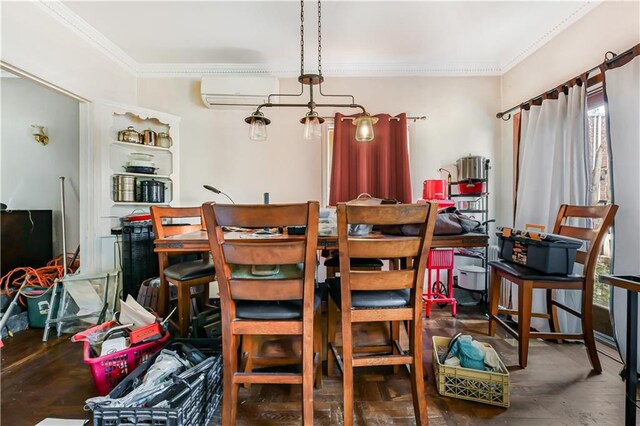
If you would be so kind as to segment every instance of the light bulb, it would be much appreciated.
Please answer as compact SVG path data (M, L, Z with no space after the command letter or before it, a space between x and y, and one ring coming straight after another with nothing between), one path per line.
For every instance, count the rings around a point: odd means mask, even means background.
M321 129L320 122L317 116L306 116L304 122L304 130L303 135L305 140L314 140L320 138L321 134Z
M356 128L355 137L356 141L361 142L368 142L373 140L374 136L373 121L371 116L367 115L364 115L356 119Z
M265 141L267 138L267 131L266 124L264 120L259 118L255 118L250 122L250 127L249 138L254 141Z

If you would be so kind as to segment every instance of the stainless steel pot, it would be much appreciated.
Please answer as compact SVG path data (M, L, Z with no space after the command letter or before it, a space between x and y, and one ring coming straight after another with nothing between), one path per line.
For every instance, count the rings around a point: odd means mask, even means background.
M157 135L156 132L150 129L147 129L141 134L142 138L142 143L145 145L155 146L156 144Z
M140 193L142 202L151 203L163 203L165 200L165 182L158 181L151 179L153 180L140 181Z
M458 159L456 163L457 167L457 178L458 182L485 180L486 179L485 158L480 156L472 156L470 153L469 156Z
M118 132L118 139L119 141L135 143L142 143L141 135L135 130L133 126L130 126L126 129Z
M130 176L121 175L117 175L113 177L113 200L116 202L132 202L136 201L136 177Z

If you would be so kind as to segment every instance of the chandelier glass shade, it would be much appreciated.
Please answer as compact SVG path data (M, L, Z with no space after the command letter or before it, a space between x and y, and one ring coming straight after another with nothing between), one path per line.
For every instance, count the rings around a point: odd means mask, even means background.
M345 94L326 94L322 92L322 84L325 78L322 76L321 47L321 0L317 1L318 13L318 74L304 74L304 0L300 0L300 18L301 54L300 73L298 80L301 86L299 94L269 94L267 102L258 106L255 112L244 120L250 125L249 136L251 140L262 141L267 139L267 131L266 127L271 122L261 110L265 108L276 107L303 107L308 108L308 112L299 122L304 125L303 136L305 140L318 140L321 135L321 125L325 120L317 114L316 108L326 107L341 108L353 108L362 110L362 115L356 118L353 123L356 127L356 141L363 142L368 142L374 139L374 125L378 118L371 117L362 105L356 104L354 96ZM309 101L305 103L287 103L273 102L272 98L297 97L304 96L304 86L308 86ZM314 89L317 85L319 95L324 98L348 98L348 102L340 103L316 103L314 99Z

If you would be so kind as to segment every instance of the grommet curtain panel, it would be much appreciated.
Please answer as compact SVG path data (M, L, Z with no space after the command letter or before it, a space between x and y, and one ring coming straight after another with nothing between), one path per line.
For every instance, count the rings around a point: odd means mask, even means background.
M561 204L586 205L587 201L589 169L587 165L586 115L586 84L570 86L567 94L560 92L557 99L544 99L540 106L532 105L529 110L522 110L521 125L515 228L523 229L526 224L541 224L546 226L547 233L552 231ZM569 333L576 332L581 329L580 320L559 309L558 314L561 331ZM556 300L580 311L581 304L581 291L557 291ZM533 292L533 312L546 312L545 292ZM548 320L532 317L532 327L542 330L548 330ZM518 298L514 295L514 303ZM575 272L580 273L579 267Z
M331 206L354 199L361 193L368 193L375 197L396 199L404 203L412 203L408 147L407 142L407 122L405 112L393 118L387 114L377 114L378 122L374 125L375 139L370 142L356 142L355 137L355 127L350 119L358 116L346 116L336 112L334 123L333 151L329 202Z
M638 274L640 262L640 146L640 56L636 56L632 61L618 68L605 71L605 91L608 110L609 126L609 141L611 153L613 200L619 206L614 225L614 249L613 274ZM624 360L626 350L626 290L613 287L610 301L616 338ZM640 372L640 360L636 369Z

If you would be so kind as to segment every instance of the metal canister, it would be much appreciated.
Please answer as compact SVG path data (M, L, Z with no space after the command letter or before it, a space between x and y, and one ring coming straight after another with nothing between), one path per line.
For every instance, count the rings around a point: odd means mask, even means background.
M145 145L155 146L156 144L156 140L157 136L156 132L150 129L146 129L142 134L142 143Z
M136 177L132 176L121 175L113 176L113 200L117 202L132 202L136 201Z
M149 203L163 203L165 200L165 184L166 183L152 179L150 180L141 181L140 184L141 201Z

